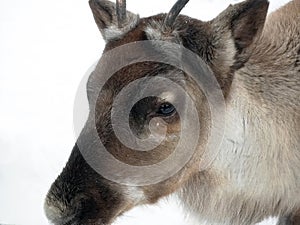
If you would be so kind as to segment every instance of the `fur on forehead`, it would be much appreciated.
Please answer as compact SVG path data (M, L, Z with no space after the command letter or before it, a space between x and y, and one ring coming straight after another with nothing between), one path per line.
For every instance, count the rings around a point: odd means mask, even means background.
M147 62L142 62L129 65L123 68L117 72L112 76L109 79L103 87L103 89L107 89L111 90L116 91L122 88L127 85L131 82L135 80L143 77L147 77L152 78L156 76L160 76L171 80L180 84L185 81L185 75L181 70L170 65L161 63L146 61ZM90 76L87 83L87 89L88 93L92 94L101 87L99 87L99 82L101 79L102 75L101 71L96 68L94 72Z
M177 31L176 27L171 31L169 31L167 32L163 30L164 24L164 20L151 19L146 26L144 30L149 40L156 40L173 42L174 43L181 44L181 41L178 30Z
M166 71L163 71L153 76L144 76L145 80L140 80L140 81L136 83L136 88L137 92L133 92L136 96L144 96L145 92L149 94L149 90L155 91L152 93L156 93L156 96L161 98L172 103L173 102L176 95L180 95L179 89L180 90L182 91L187 89L187 83L186 76L184 72L178 69L174 68L174 69ZM141 97L139 98L142 99Z

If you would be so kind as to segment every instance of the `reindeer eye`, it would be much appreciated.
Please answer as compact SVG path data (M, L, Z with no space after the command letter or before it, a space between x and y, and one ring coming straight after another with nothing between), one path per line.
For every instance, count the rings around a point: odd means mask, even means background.
M162 104L161 104L157 112L159 114L163 116L169 116L171 115L176 111L174 106L172 104L168 103L164 103Z

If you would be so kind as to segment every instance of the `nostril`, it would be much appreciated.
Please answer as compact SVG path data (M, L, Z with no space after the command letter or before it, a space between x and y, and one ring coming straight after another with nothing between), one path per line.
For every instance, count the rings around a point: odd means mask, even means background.
M48 196L46 200L44 205L45 213L48 219L54 224L59 225L64 224L69 224L74 222L78 223L78 222L83 224L86 222L92 222L97 220L100 211L96 201L93 198L81 195L79 195L74 198L68 203L60 199L54 199Z

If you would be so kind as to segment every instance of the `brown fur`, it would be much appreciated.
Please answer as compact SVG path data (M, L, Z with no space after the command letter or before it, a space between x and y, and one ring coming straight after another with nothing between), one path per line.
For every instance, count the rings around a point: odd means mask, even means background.
M89 0L97 24L107 43L104 53L128 43L145 40L161 40L182 45L202 58L212 71L222 89L227 106L225 135L218 155L207 170L199 171L202 155L205 150L211 127L211 117L209 105L204 94L195 83L182 71L164 63L144 62L126 66L112 76L105 85L99 96L94 94L101 77L99 68L92 73L87 84L87 91L90 104L96 104L96 125L98 134L108 151L116 158L128 164L138 166L154 164L167 158L172 152L180 137L180 120L177 113L169 117L163 118L167 125L167 137L176 137L172 139L166 138L160 146L149 152L138 152L124 146L116 137L112 128L110 115L114 99L121 90L132 81L143 77L152 78L159 74L170 79L182 87L194 100L200 120L201 127L198 147L191 159L178 173L166 180L156 184L138 187L123 185L107 180L93 170L83 157L76 144L64 170L51 187L45 203L47 217L56 225L97 224L111 224L117 216L137 205L155 203L161 198L175 192L189 213L195 216L198 224L252 225L270 216L280 216L279 225L300 225L300 135L300 0L294 0L272 14L266 19L268 4L267 0L248 0L229 7L212 21L204 22L181 15L177 19L171 32L166 33L161 29L166 13L140 19L132 13L128 12L128 19L122 28L116 26L115 5L105 0ZM144 137L149 133L145 126L156 112L162 99L148 98L142 100L133 107L129 123L136 136ZM91 125L89 119L77 142L83 144L86 152L93 151L94 141L90 135ZM124 101L128 102L131 96L125 96ZM107 67L112 66L114 62L108 62Z

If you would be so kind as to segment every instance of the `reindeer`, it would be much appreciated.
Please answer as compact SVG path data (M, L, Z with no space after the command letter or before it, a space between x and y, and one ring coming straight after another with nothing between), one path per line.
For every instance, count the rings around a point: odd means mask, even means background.
M159 62L147 61L130 64L117 71L108 79L98 95L94 93L102 75L98 70L107 69L115 63L108 60L97 67L90 77L87 84L87 95L90 103L95 108L89 113L94 115L94 121L98 137L92 136L89 121L93 117L89 116L65 167L51 187L45 201L45 212L49 220L56 225L96 224L103 225L112 224L117 217L136 206L144 204L154 204L160 199L171 194L176 194L180 199L184 208L202 224L249 225L257 223L270 216L279 217L279 225L300 225L300 40L300 0L293 0L267 17L268 0L249 0L230 6L213 20L204 22L179 14L189 0L178 0L168 14L160 14L146 18L140 18L135 14L126 10L126 0L118 0L116 4L105 0L89 0L96 23L106 42L104 54L122 46L143 41L159 41L178 45L196 54L204 63L219 85L226 107L224 115L226 122L224 134L217 154L206 169L200 169L203 157L211 127L211 114L209 104L204 93L186 73L179 68ZM185 107L185 99L178 99L178 93L169 89L160 81L162 94L156 97L152 96L143 98L132 107L129 118L130 130L141 139L149 136L149 121L156 117L166 128L163 142L150 151L136 151L122 144L113 131L111 116L114 107L113 102L122 89L137 79L155 79L158 75L177 83L193 100L201 126L195 152L183 167L171 176L158 182L142 185L134 185L134 178L123 170L120 176L129 182L121 183L111 180L99 173L88 163L89 159L83 156L82 149L86 153L94 150L94 138L99 138L109 153L122 162L136 166L151 165L167 158L172 152L179 139L182 121L174 105L177 100ZM105 160L98 163L109 171L115 169ZM123 102L129 101L129 97L125 95Z

